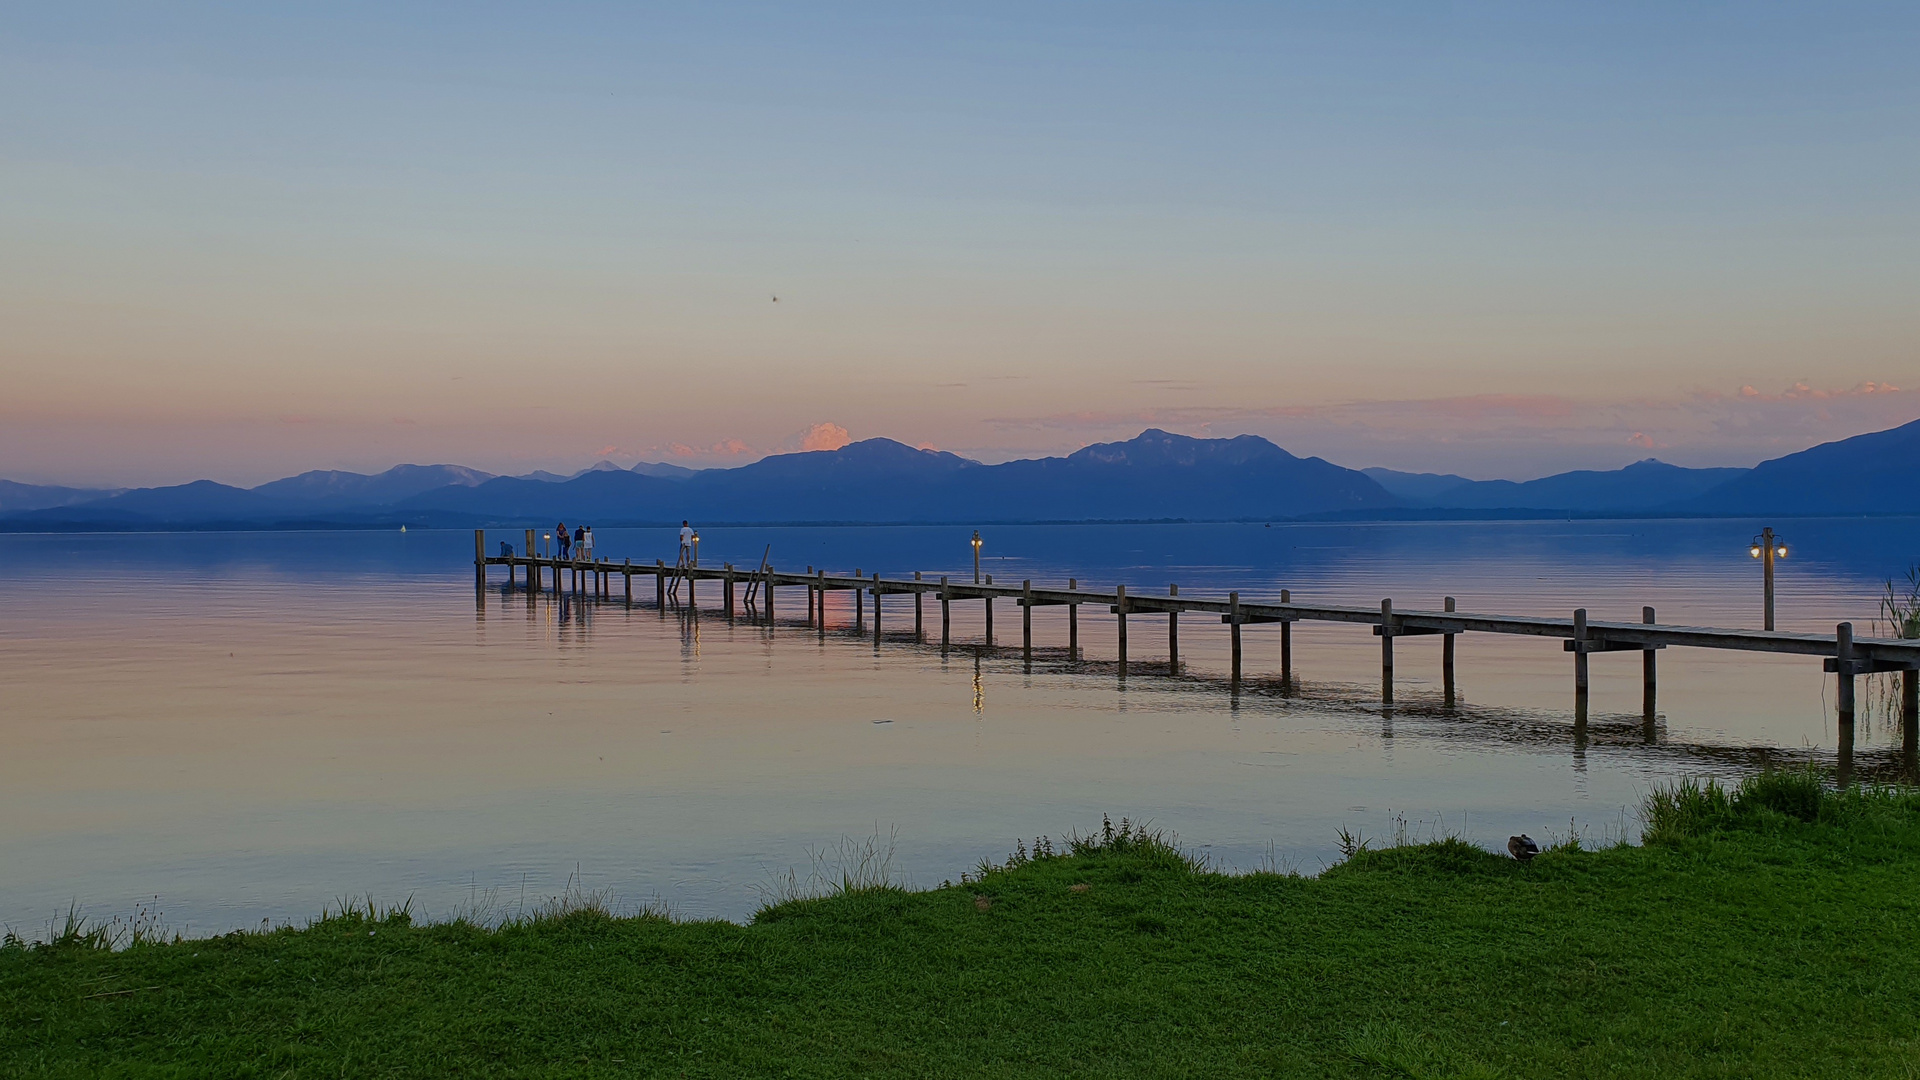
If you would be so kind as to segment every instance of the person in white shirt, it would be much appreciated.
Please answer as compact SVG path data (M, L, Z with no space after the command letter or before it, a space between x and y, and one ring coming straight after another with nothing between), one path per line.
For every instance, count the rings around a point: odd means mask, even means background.
M687 520L684 520L679 533L680 551L680 562L691 566L694 531Z

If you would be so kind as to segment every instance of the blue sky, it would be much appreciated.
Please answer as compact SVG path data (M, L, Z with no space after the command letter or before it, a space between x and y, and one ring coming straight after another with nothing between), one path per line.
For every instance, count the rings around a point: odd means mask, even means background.
M708 465L876 434L995 460L1130 435L1150 424L1201 435L1253 432L1340 462L1518 477L1658 456L1685 464L1739 464L1920 416L1920 74L1920 10L1908 5L1018 5L761 7L730 5L79 5L15 6L0 18L0 363L0 476L82 482L255 481L301 469L447 459L503 471L649 458Z

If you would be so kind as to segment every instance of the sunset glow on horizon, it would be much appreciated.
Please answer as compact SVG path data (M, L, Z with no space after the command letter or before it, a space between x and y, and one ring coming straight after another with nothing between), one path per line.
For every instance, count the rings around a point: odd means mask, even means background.
M651 460L708 468L880 436L989 461L1057 453L1159 427L1196 436L1256 435L1339 464L1521 478L1656 457L1682 465L1743 465L1920 416L1920 78L1911 57L1920 11L1861 5L1377 6L1332 10L1235 4L953 8L567 5L514 10L431 5L228 8L81 4L15 8L0 17L0 367L0 478L71 484L256 483L308 469L452 462L509 474Z

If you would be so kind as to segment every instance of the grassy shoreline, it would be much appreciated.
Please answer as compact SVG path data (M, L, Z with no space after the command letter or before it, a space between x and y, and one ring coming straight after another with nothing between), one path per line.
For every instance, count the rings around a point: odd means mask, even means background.
M1808 774L1767 774L1732 790L1687 785L1650 798L1644 845L1549 851L1525 866L1454 839L1360 853L1317 876L1212 873L1153 835L1120 829L1017 858L958 884L914 893L856 880L838 895L770 904L751 925L612 916L590 904L493 929L457 922L414 926L403 913L340 912L307 927L107 950L81 932L49 946L0 948L0 1076L1278 1076L1920 1076L1920 795L1905 790L1830 791Z

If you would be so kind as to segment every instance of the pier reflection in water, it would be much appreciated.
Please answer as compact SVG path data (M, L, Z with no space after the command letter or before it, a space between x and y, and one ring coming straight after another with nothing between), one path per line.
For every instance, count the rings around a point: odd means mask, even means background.
M985 644L980 611L954 607L951 652L913 642L911 599L887 596L878 650L870 617L846 591L825 595L825 628L808 628L797 596L775 628L708 608L653 610L651 595L587 599L468 587L471 533L0 537L0 661L9 679L0 758L0 922L31 929L74 900L108 913L158 893L169 922L206 931L310 914L337 896L369 892L443 914L491 888L508 898L557 890L572 870L635 901L658 896L686 914L750 915L757 885L841 835L898 829L898 864L925 885L1004 852L1012 837L1089 826L1104 812L1151 818L1230 865L1255 866L1270 844L1309 871L1332 857L1339 827L1381 833L1395 814L1493 842L1513 831L1631 833L1633 806L1653 782L1838 756L1830 678L1810 659L1670 650L1663 659L1658 714L1642 716L1640 657L1595 654L1585 723L1577 721L1560 643L1461 635L1449 701L1438 634L1397 643L1394 705L1379 702L1379 642L1362 627L1294 626L1291 682L1280 679L1280 626L1244 627L1245 677L1232 684L1227 628L1196 618L1180 623L1176 667L1164 633L1134 633L1127 679L1119 679L1112 622L1033 608L1035 652ZM1446 543L1410 546L1397 527L986 528L988 566L999 579L1102 581L1209 595L1285 588L1317 603L1362 603L1389 594L1412 606L1555 613L1586 605L1600 618L1632 619L1649 603L1674 622L1758 625L1748 522L1453 526ZM1871 618L1878 580L1904 567L1912 523L1796 523L1796 561L1778 584L1781 628L1814 630ZM707 552L751 564L769 541L784 564L970 574L969 529L949 530L706 530ZM1895 675L1862 679L1854 758L1861 775L1902 769ZM667 534L605 529L602 551L669 551Z

